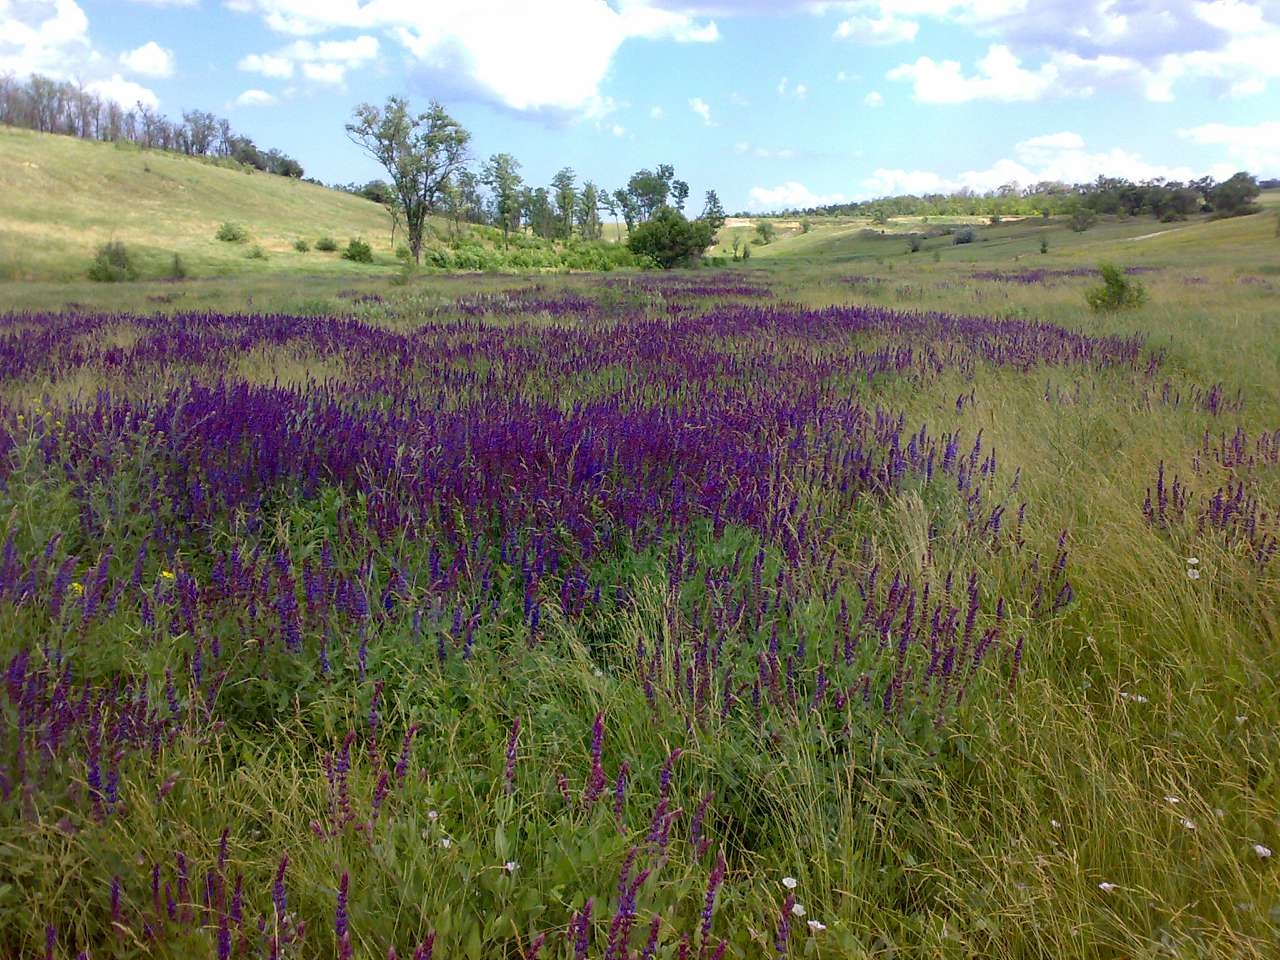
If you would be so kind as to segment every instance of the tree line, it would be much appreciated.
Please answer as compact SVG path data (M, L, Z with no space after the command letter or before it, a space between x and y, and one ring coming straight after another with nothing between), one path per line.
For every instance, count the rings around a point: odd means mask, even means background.
M692 221L684 216L691 190L668 163L635 172L624 186L611 191L590 180L582 180L570 166L560 169L546 186L527 184L521 175L521 163L510 153L495 153L475 167L468 153L472 135L437 102L417 113L403 97L391 96L383 107L362 103L346 126L347 136L382 166L389 178L344 188L380 203L404 223L412 256L420 263L428 214L444 216L458 228L463 222L499 228L506 246L513 234L528 233L552 241L601 241L606 216L625 224L631 248L667 265L702 254L724 222L724 210L714 190L707 190L700 215Z
M965 188L949 194L904 195L787 211L795 215L858 216L882 222L893 216L1036 216L1073 215L1080 212L1132 216L1149 215L1161 221L1181 220L1194 213L1216 213L1228 216L1250 211L1262 185L1250 173L1240 172L1220 183L1207 176L1183 182L1156 178L1136 183L1124 178L1100 176L1096 181L1080 185L1047 180L1024 188L1014 182L981 194Z
M34 74L24 81L9 75L0 75L0 123L47 133L62 134L91 140L134 143L144 148L165 150L186 155L228 159L266 172L300 179L305 171L300 163L277 149L260 149L251 138L233 131L228 120L201 110L184 111L180 120L172 120L141 102L129 109L108 98L98 96L78 82L60 81Z

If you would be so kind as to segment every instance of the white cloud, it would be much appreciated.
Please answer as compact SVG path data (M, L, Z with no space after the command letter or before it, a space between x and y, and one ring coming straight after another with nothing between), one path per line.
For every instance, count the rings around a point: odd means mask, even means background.
M665 112L663 108L655 105L650 109L649 114L650 118L654 120L663 120L665 117Z
M777 92L780 97L792 97L796 99L804 99L808 93L808 89L805 84L799 83L792 85L788 77L784 76L779 81L776 88Z
M700 97L694 97L689 100L688 103L691 110L700 117L707 126L713 126L711 114L711 109L708 103Z
M175 62L173 52L162 47L153 40L120 56L120 62L128 71L145 76L161 78L170 77L174 73Z
M915 21L898 19L888 13L880 17L854 16L841 22L837 27L835 37L842 39L847 39L866 44L893 44L914 41L918 31L918 25Z
M837 83L844 83L849 79L847 73L842 70L837 72L835 79Z
M627 128L619 124L616 123L611 126L610 131L614 137L623 138L628 136Z
M93 81L86 84L86 89L100 97L114 101L126 108L132 108L138 103L153 109L158 106L159 100L155 93L148 88L123 78L120 74L116 73L107 78Z
M883 96L877 91L871 91L864 96L863 103L867 106L873 108L877 108L882 106L884 102Z
M465 4L395 0L360 3L350 0L238 0L240 7L257 12L271 29L297 36L317 36L340 30L382 31L404 47L424 72L441 74L456 83L460 77L488 98L518 111L546 110L576 113L598 95L600 86L621 44L633 39L666 40L683 43L710 43L720 38L716 23L638 0L542 0L473 0ZM530 67L530 50L539 51L536 69Z
M259 89L247 89L234 99L231 105L237 107L260 107L273 105L278 102L277 98L270 93Z
M1228 157L1235 163L1256 174L1264 176L1280 176L1280 121L1264 121L1254 125L1248 126L1211 123L1178 131L1179 136L1196 144L1223 147Z
M377 57L381 47L374 36L362 35L352 39L323 41L298 40L273 53L263 54L251 54L241 59L238 64L239 69L277 78L291 78L297 68L306 79L318 84L337 85L344 83L348 72L359 68Z
M759 211L768 211L784 209L801 209L828 204L844 202L847 198L840 193L823 195L815 194L799 181L789 181L776 187L753 187L749 192L748 209Z
M267 54L249 54L240 60L237 65L240 70L259 73L264 76L278 78L291 78L294 71L293 61L286 57Z
M762 159L790 160L797 156L797 152L791 148L773 148L756 145L746 141L742 141L735 144L734 148L735 152L741 155L747 155Z
M134 3L157 7L193 7L198 5L198 0L130 0Z
M739 92L734 90L729 97L729 102L733 105L739 107L746 107L750 106L750 101Z
M1033 72L1023 68L1019 59L1007 45L994 44L976 64L977 74L966 76L960 63L952 60L936 61L924 55L911 64L903 64L890 70L887 75L888 79L912 82L914 99L921 102L943 104L963 103L975 100L1018 101L1036 100L1050 91L1060 87L1058 67L1049 61Z
M74 0L36 0L19 4L0 0L0 74L10 72L22 77L33 72L64 79L90 56L89 21L84 12Z

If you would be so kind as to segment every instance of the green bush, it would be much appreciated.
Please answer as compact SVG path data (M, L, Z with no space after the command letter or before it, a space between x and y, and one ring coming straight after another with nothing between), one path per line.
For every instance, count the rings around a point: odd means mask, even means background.
M412 252L406 244L400 244L395 248L394 255L396 259L403 262L407 262L412 259Z
M628 249L637 256L649 258L665 269L695 260L712 244L713 232L710 225L700 220L690 221L672 207L662 207L655 214L652 219L637 226L632 232L627 242ZM766 220L756 227L767 226L773 228Z
M920 251L922 243L922 241L920 237L916 235L911 235L908 240L908 247L909 253L916 253Z
M1104 284L1086 291L1086 299L1089 306L1094 312L1108 312L1139 307L1147 301L1147 292L1139 282L1129 277L1119 268L1111 264L1102 264L1100 268Z
M1048 254L1049 246L1047 237L1042 237L1040 241L1040 254Z
M1071 230L1075 232L1085 232L1097 222L1097 216L1093 211L1086 208L1080 208L1073 212L1069 222Z
M138 274L137 268L123 242L113 240L99 246L93 262L88 271L88 277L92 280L100 282L113 282L130 281L136 279Z
M369 264L373 262L373 252L371 247L365 240L353 238L349 242L342 254L342 258L350 261Z
M248 240L248 233L246 229L243 225L232 222L225 222L220 225L215 234L216 239L225 242L243 242Z
M269 258L265 250L259 245L256 244L246 252L246 257L249 259L260 260L265 260Z
M181 257L176 252L173 256L168 275L169 279L185 279L189 274L185 264Z
M310 251L311 247L309 242L305 238L300 238L295 240L293 246L294 250L300 253L306 253Z
M973 243L976 238L976 230L971 226L963 226L956 229L952 235L953 245Z
M326 235L319 238L315 244L316 251L333 252L338 249L337 243L333 238Z

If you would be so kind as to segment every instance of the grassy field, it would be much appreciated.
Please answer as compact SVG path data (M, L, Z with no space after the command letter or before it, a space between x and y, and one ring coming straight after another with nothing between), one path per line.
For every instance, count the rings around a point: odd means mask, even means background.
M0 512L7 522L0 568L0 956L76 956L410 956L431 936L436 958L626 957L685 957L958 958L1274 958L1280 934L1280 640L1280 246L1272 195L1269 213L1212 223L1107 222L1083 234L1036 222L983 227L978 242L908 253L900 236L860 237L861 224L822 224L756 249L748 268L656 274L414 277L285 269L168 283L13 282L0 291ZM1100 260L1133 269L1149 298L1135 311L1094 314L1084 304Z

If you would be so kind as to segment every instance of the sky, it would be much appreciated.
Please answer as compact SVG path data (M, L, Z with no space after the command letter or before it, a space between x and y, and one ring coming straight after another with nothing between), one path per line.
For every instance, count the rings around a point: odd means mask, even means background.
M544 184L563 166L612 189L637 169L670 162L698 197L714 188L727 209L760 211L879 196L1114 176L1181 179L1210 174L1222 179L1240 169L1280 178L1280 0L821 0L47 0L0 0L0 73L74 79L127 105L141 101L173 117L193 107L229 117L235 129L297 158L311 175L327 182L365 181L379 175L378 167L344 136L353 107L401 93L422 106L436 98L472 132L471 152L477 163L497 151L516 155L527 183Z

